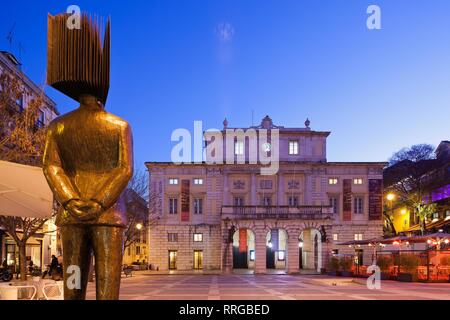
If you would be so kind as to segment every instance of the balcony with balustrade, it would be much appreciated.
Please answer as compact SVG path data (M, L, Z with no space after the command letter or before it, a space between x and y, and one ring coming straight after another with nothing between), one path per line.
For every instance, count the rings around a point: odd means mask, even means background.
M222 219L230 219L253 220L269 219L286 220L291 219L314 220L322 220L333 219L333 208L330 206L222 206Z

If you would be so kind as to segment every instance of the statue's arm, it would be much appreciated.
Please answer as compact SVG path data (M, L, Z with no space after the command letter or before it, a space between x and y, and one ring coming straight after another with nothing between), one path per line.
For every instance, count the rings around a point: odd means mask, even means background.
M133 174L133 144L131 128L126 122L121 128L119 142L119 159L117 167L110 171L110 178L103 184L96 197L92 199L100 204L104 210L108 209L115 204L120 195L126 188Z
M64 171L61 165L61 161L59 156L58 147L54 137L54 125L50 125L48 129L46 139L43 160L43 171L49 185L53 192L55 197L60 204L64 206L66 204L71 200L80 198L81 197L69 178Z

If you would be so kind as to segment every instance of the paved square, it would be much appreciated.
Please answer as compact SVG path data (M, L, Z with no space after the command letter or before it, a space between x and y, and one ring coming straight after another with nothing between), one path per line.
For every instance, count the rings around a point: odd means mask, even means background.
M404 283L393 281L383 281L381 290L369 290L365 284L365 279L335 278L325 276L285 275L160 275L137 274L132 277L122 279L120 300L274 300L383 300L427 300L431 299L450 300L450 283ZM95 299L95 285L89 283L87 299Z

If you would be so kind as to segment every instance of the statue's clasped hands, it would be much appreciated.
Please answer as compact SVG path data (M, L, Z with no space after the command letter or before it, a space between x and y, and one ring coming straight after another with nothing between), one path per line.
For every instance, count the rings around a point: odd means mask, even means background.
M103 210L102 206L94 200L88 200L72 199L65 205L65 209L75 218L81 221L87 221L96 219L100 214Z

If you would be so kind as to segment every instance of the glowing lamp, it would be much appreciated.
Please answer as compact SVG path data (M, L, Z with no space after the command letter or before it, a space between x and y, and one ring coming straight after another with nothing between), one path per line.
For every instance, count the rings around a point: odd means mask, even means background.
M395 198L395 194L391 193L388 193L386 197L388 201L393 201Z

